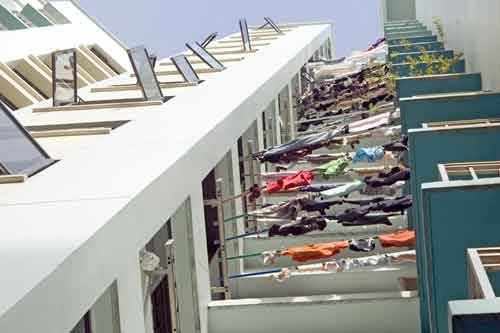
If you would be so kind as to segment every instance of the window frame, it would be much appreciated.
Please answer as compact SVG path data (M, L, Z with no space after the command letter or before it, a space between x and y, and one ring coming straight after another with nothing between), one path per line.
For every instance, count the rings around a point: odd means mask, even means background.
M4 107L2 103L0 103L0 112L4 113L18 130L28 139L35 148L42 156L46 158L45 163L42 164L38 163L28 169L24 170L27 176L31 176L50 166L57 161L52 159L44 149L38 143L15 117L9 110ZM0 172L5 174L10 175L14 174L6 167L4 163L0 159Z

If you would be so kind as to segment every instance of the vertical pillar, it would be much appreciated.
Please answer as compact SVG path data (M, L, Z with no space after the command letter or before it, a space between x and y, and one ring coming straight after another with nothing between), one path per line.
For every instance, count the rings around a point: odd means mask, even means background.
M196 270L196 289L198 304L200 323L200 332L204 333L208 331L208 304L211 300L210 281L210 273L208 265L208 258L205 226L204 205L202 188L201 184L192 190L190 197L192 220L192 230L194 249L194 255Z
M293 90L293 86L294 80L292 77L292 79L288 85L288 101L289 123L288 125L290 133L289 137L293 140L296 136L295 121L295 111L294 113L295 105Z
M278 95L274 102L274 116L276 132L275 134L276 136L276 145L280 145L282 143L281 136L281 120L279 106L279 95Z
M122 333L142 333L146 332L145 326L144 307L144 299L142 285L142 280L138 257L131 257L130 263L128 263L124 271L118 275L117 284L119 310L120 312L120 325Z
M178 322L180 332L187 333L196 333L199 329L200 323L198 313L197 291L196 280L196 270L194 253L193 228L193 221L191 217L189 198L175 213L171 218L172 233L175 241L175 245L173 250L175 261L175 272L177 300L179 309Z

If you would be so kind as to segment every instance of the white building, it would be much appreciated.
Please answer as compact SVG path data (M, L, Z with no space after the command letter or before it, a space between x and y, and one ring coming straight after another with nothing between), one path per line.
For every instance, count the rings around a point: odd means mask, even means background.
M85 100L116 99L141 96L138 88L122 89L110 85L135 84L125 45L105 31L73 1L56 1L49 4L31 1L30 9L16 0L0 0L0 22L5 30L0 32L0 94L22 124L35 136L37 142L58 162L20 183L0 184L0 257L3 267L0 277L0 333L62 332L124 333L169 332L174 324L180 332L304 332L325 332L334 326L342 332L361 332L369 326L372 332L414 332L417 324L418 300L413 293L399 293L396 281L384 280L394 272L384 271L370 277L362 273L337 277L312 277L281 289L263 279L247 279L230 284L234 300L221 300L220 294L211 293L211 288L217 284L217 260L208 260L214 249L211 236L213 212L203 201L214 198L215 179L222 178L224 196L242 193L242 181L250 167L243 157L249 154L250 140L256 151L294 137L294 102L302 87L300 71L312 56L333 57L333 23L319 22L280 25L285 33L280 36L270 29L251 30L254 52L243 52L239 33L216 40L208 48L228 69L214 72L192 54L188 56L204 82L195 86L177 85L182 79L168 59L159 60L156 69L164 94L175 97L163 104L145 107L83 108L68 111L32 112L36 108L51 106L52 87L50 53L56 50L77 48L79 96ZM150 282L140 265L141 252L145 249L161 257L163 267L168 267L165 242L174 239L175 288L165 279L154 292L147 287ZM240 240L227 251L236 256L259 246L257 239L246 244ZM232 274L255 269L252 264L239 260L228 266ZM228 215L243 213L243 201L224 207ZM239 222L227 233L242 233L244 222ZM170 305L176 303L177 309L173 325Z

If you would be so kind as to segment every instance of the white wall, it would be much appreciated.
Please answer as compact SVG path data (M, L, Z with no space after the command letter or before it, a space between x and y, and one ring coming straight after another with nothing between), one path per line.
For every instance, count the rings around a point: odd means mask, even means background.
M444 28L446 48L464 52L467 72L481 72L482 76L484 89L495 90L500 90L500 59L498 55L500 51L500 40L497 35L500 30L500 2L495 0L416 0L417 18L434 31L436 31L432 21L434 17L441 19Z
M209 333L256 333L302 333L306 332L325 333L333 332L352 333L412 333L419 332L418 306L418 297L413 293L406 292L398 293L381 293L342 295L276 298L272 299L248 299L225 302L216 301L210 304L209 313Z

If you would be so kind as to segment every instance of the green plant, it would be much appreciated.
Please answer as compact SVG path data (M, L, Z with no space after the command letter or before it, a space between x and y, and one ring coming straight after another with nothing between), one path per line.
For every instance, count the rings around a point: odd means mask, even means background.
M409 76L419 76L428 75L445 74L449 72L459 61L463 59L463 53L457 53L451 58L447 58L442 55L438 55L434 52L431 52L422 46L419 50L420 55L417 57L410 57L412 56L405 57L409 67ZM444 43L445 41L445 35L443 26L441 20L438 18L434 18L433 21L440 39ZM401 45L409 45L410 42L406 40L400 40ZM389 68L392 68L392 63L388 63ZM388 82L389 82L395 79L389 79Z

